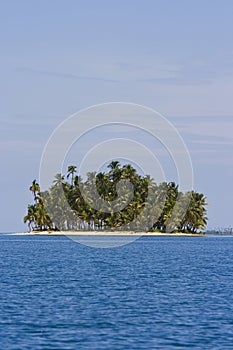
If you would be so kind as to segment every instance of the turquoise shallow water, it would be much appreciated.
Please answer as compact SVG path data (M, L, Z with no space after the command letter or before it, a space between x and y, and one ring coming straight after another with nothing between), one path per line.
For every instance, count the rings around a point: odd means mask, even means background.
M54 349L109 349L114 350L127 349L233 349L233 237L145 237L125 246L112 249L98 249L86 247L64 237L27 237L0 235L1 268L0 311L0 349L7 349Z

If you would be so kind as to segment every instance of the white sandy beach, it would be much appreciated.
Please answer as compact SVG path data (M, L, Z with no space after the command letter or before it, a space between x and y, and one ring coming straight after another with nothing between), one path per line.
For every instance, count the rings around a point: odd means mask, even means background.
M47 236L187 236L191 237L196 236L202 236L205 234L201 233L192 234L188 233L171 233L149 232L145 232L123 231L71 231L33 231L31 232L21 232L11 234L13 235L26 235Z

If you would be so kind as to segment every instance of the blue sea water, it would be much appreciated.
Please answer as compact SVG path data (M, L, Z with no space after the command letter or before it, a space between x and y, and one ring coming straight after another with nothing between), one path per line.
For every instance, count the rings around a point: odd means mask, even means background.
M45 237L0 235L1 268L0 311L0 350L10 349L25 350L73 349L77 350L106 349L116 350L131 349L233 349L233 237L143 237L132 243L121 247L110 249L95 249L74 242L66 237Z

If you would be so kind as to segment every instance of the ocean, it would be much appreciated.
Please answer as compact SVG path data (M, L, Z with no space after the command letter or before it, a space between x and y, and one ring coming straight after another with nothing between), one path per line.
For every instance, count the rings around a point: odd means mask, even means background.
M233 349L233 237L142 237L132 243L120 247L108 249L91 248L75 242L66 237L48 237L0 235L1 268L0 309L0 350L24 350L28 349L39 350L60 349L95 350L108 349L112 350L169 349Z

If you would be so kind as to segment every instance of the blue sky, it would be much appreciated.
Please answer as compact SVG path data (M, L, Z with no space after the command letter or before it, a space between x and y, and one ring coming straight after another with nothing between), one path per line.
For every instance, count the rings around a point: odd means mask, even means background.
M38 178L40 159L44 146L53 130L68 116L80 109L95 104L112 101L132 102L145 105L159 111L175 125L187 144L193 161L195 189L206 194L209 203L208 214L210 227L232 226L233 137L233 47L232 43L233 29L233 2L229 0L183 1L148 1L75 1L67 0L15 1L11 0L0 3L0 92L1 96L0 113L1 180L0 231L25 230L26 226L22 222L28 203L32 200L28 190L31 180Z

